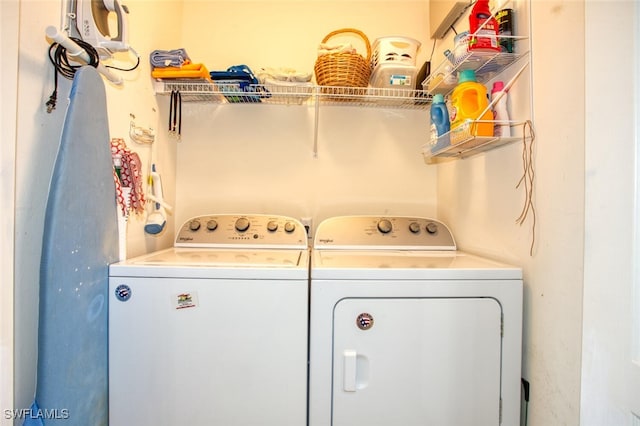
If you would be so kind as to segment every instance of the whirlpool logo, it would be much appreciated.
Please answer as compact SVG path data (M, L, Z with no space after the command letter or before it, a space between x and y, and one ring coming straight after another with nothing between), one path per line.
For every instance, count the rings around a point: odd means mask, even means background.
M114 292L116 297L118 301L124 302L128 301L131 297L131 289L128 285L124 284L118 285Z

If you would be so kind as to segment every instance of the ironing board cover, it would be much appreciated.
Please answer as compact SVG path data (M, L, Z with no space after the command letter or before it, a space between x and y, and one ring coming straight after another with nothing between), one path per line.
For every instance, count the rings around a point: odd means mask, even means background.
M25 425L108 426L107 314L108 292L108 266L118 259L117 215L110 146L105 90L101 77L93 67L84 67L76 72L72 86L59 148L52 176L46 210L40 276L37 383L35 402Z

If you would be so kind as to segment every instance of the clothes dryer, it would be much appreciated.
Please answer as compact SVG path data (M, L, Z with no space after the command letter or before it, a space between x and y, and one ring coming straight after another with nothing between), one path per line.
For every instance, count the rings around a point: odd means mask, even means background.
M290 217L262 215L207 215L191 219L182 226L172 248L111 265L109 284L109 406L111 426L174 426L178 425L297 426L307 424L308 278L309 255L306 231L300 222Z
M342 216L324 220L316 229L311 268L309 426L398 425L479 426L518 425L520 406L522 300L522 272L519 268L458 251L453 236L447 226L437 220L415 217Z

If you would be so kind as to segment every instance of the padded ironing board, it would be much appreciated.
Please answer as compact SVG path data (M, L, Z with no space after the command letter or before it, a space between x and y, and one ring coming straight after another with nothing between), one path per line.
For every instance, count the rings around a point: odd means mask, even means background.
M37 383L34 405L42 416L30 424L77 426L108 426L108 355L107 351L108 331L108 265L118 260L118 242L117 215L105 91L102 79L95 69L87 66L77 71L72 86L58 153L53 172L46 209L40 277Z

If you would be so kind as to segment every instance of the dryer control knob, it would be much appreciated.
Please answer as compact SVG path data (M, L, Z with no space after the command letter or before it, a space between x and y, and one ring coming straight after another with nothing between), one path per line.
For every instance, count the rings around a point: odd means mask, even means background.
M286 222L285 225L285 230L287 233L291 233L295 231L296 227L295 223L291 222Z
M411 222L409 225L409 229L411 233L416 234L420 232L420 226L418 222Z
M250 227L250 223L248 219L246 218L240 218L236 220L235 224L235 228L237 231L242 232L246 231Z
M212 219L207 222L207 228L209 231L213 231L217 229L218 225L217 221Z
M267 230L271 232L275 232L278 228L278 223L275 221L269 221L267 224Z
M192 231L196 231L200 229L201 225L199 221L198 220L194 220L189 223L189 229Z
M438 229L437 225L433 222L429 222L426 226L426 230L429 234L433 234L437 233Z
M380 232L384 234L386 234L392 231L392 225L390 221L386 219L383 219L378 222L377 227Z

